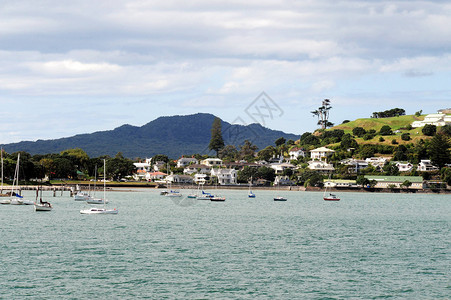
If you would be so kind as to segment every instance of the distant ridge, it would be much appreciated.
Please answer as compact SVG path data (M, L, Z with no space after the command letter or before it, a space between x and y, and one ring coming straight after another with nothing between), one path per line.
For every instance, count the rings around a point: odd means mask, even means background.
M95 132L88 134L81 134L70 137L50 140L25 141L1 145L8 152L24 151L33 155L37 154L58 153L69 148L81 148L91 157L96 157L102 155L108 155L113 156L121 151L125 157L133 158L142 157L150 157L157 154L164 154L172 158L177 158L182 155L196 154L209 154L208 146L211 136L211 127L215 116L211 114L200 113L191 115L160 117L140 127L125 124L112 130ZM266 128L258 124L252 124L245 126L232 124L222 121L222 132L225 143L237 146L242 145L246 139L258 146L260 150L269 145L274 145L274 141L280 137L287 139L297 140L300 136Z

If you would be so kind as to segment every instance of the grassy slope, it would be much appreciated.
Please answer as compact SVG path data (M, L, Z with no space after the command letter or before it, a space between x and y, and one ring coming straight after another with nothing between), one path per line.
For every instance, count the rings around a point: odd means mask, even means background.
M361 138L356 137L356 141L360 144L383 144L392 145L392 140L394 139L400 144L414 143L421 139L425 140L431 138L422 134L421 129L423 128L414 128L410 131L401 128L406 128L408 125L417 120L423 120L425 116L417 117L413 115L408 115L404 116L388 118L377 118L379 119L371 118L357 119L348 123L338 125L330 129L341 129L348 133L352 134L352 129L356 127L361 127L368 131L368 130L373 129L378 132L382 126L387 125L391 127L393 131L397 130L401 130L401 133L395 134L391 136L384 136L385 142L379 142L380 135L375 136L373 139L365 141ZM401 140L401 134L404 133L410 133L411 139L410 141L405 141Z

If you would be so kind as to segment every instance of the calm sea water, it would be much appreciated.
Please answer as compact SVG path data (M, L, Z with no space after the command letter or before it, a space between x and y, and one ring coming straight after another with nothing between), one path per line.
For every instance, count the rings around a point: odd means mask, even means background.
M67 195L53 198L50 193L43 196L54 204L53 212L34 212L31 206L0 206L1 249L0 264L0 299L40 298L87 299L130 299L139 298L162 299L346 299L402 298L407 299L451 299L451 197L447 195L426 195L341 193L341 202L323 202L321 193L297 192L279 192L288 198L288 202L274 202L275 191L256 191L257 199L247 199L247 191L219 191L228 199L223 203L182 199L174 201L159 195L157 190L128 192L108 192L109 207L117 207L119 215L80 215L79 210L86 207L83 203L74 201ZM25 194L32 198L34 194L30 192Z

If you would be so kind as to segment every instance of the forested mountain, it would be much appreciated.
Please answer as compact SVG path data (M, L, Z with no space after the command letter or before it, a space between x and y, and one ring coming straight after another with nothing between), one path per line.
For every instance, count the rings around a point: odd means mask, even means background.
M124 156L129 158L150 157L156 154L165 154L172 158L177 158L182 155L199 154L209 154L208 145L211 138L211 127L215 117L211 114L199 113L193 115L160 117L140 127L129 125L124 125L109 131L101 131L88 134L82 134L71 137L49 140L27 141L2 145L6 152L24 151L33 155L37 154L58 153L64 150L74 148L81 148L91 157L106 155L114 156L117 152L122 152ZM298 140L299 136L269 129L258 124L242 125L235 125L222 121L222 131L225 144L240 146L246 139L262 149L269 145L274 145L274 141L282 136L286 139Z

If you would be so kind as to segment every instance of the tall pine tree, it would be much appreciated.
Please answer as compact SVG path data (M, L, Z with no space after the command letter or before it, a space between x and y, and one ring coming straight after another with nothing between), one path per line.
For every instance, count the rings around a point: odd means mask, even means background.
M444 167L446 163L447 164L451 162L451 157L449 149L450 146L447 139L444 134L436 134L431 140L430 142L429 149L428 148L430 158L432 163L440 168Z
M217 116L213 122L211 130L211 139L209 145L209 149L212 150L216 151L216 155L218 156L219 151L225 146L222 135L222 129L221 120Z

